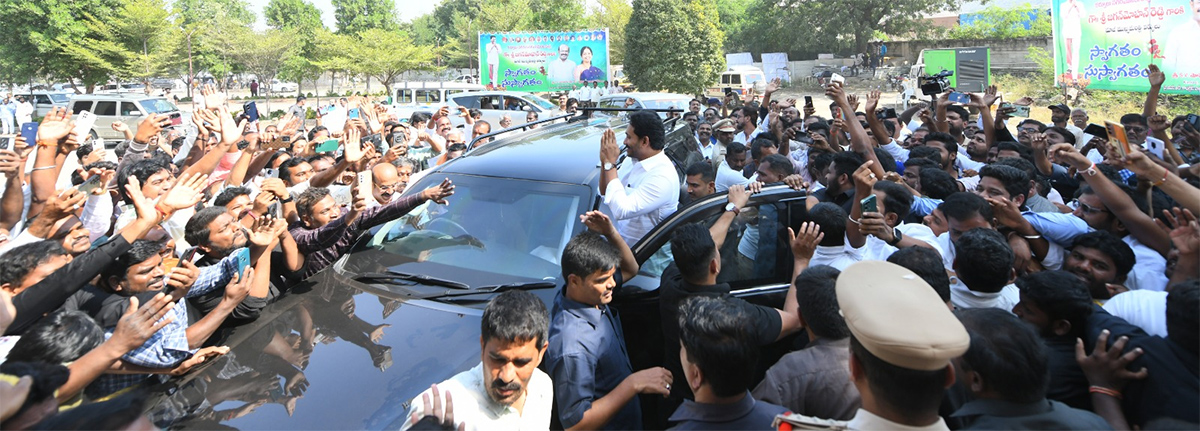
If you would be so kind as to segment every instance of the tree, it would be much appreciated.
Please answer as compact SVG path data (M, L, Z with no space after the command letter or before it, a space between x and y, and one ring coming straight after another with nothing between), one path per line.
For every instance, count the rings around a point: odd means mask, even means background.
M585 9L582 0L530 0L531 15L527 30L558 31L567 31L580 30L585 24Z
M481 10L482 27L489 32L507 32L529 30L534 17L529 13L533 0L493 0L483 4Z
M0 0L0 34L6 35L0 42L0 64L7 66L8 80L25 81L42 75L59 80L73 80L90 92L96 84L105 82L108 78L110 58L98 55L81 55L63 50L60 44L82 40L92 34L95 29L88 26L88 17L104 22L111 20L119 5L118 0L44 0L36 1L14 0Z
M718 24L719 20L715 0L634 0L632 7L634 12L625 31L626 35L635 35L626 39L625 53L639 53L625 57L625 73L633 84L644 90L666 90L686 94L700 94L707 87L716 81L725 64L721 49L724 39L724 34Z
M118 73L120 76L135 79L143 83L147 93L151 90L150 83L151 79L167 75L171 68L178 64L177 48L178 44L178 32L173 31L168 18L169 13L163 0L124 0L120 11L114 25L118 41L125 49L126 62Z
M310 34L323 26L320 10L311 3L305 0L270 0L264 11L264 15L267 25L276 29L294 29L302 31L307 30Z
M739 33L729 35L730 43L726 46L730 51L787 52L795 58L813 58L819 53L839 53L848 54L866 51L868 44L881 33L894 36L920 37L933 31L923 20L923 16L945 10L959 10L961 0L821 0L754 0L745 13L746 18Z
M294 55L298 48L298 44L295 30L286 29L282 30L269 29L261 33L252 31L244 27L234 27L228 37L224 39L225 49L232 61L246 71L252 73L262 82L269 83L278 75L286 59ZM269 112L269 98L266 112Z
M297 81L302 94L305 80L311 80L315 85L316 79L320 76L321 70L313 61L317 54L316 38L317 32L325 30L320 11L312 4L305 0L271 0L263 12L269 27L280 30L292 30L297 36L297 48L294 55L289 56L285 59L278 74L284 79Z
M609 28L609 56L612 64L623 64L625 60L625 29L629 22L633 10L630 4L625 0L598 0L597 5L588 16L587 21L589 27L598 29Z
M338 33L351 35L358 34L369 29L398 30L398 25L395 19L396 11L393 0L333 0Z
M1035 8L1027 3L1021 6L1007 9L991 6L978 14L973 21L965 25L961 23L947 32L945 37L951 39L1005 39L1044 36L1050 36L1052 32L1052 24L1050 18L1045 10Z
M255 16L244 0L173 0L172 10L176 20L176 27L180 29L184 42L180 44L180 57L191 56L196 72L206 71L214 77L218 86L224 88L226 82L225 78L235 71L237 66L230 60L226 47L234 36L235 31L249 27L255 20ZM186 42L190 34L191 47L190 51Z
M426 70L434 68L433 61L436 51L430 47L414 45L410 36L406 33L376 29L369 29L358 35L351 54L358 72L377 79L389 88L395 78L402 73L412 70Z

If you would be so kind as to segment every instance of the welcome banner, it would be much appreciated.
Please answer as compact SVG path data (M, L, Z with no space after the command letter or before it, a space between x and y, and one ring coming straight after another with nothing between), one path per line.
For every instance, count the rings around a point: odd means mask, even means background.
M1154 63L1167 75L1161 92L1179 94L1200 94L1200 0L1055 0L1052 5L1054 37L1056 84L1098 89L1145 92L1149 90L1146 69Z
M502 88L508 90L534 92L565 91L585 85L604 87L610 76L608 29L564 32L479 33L481 83L490 88Z

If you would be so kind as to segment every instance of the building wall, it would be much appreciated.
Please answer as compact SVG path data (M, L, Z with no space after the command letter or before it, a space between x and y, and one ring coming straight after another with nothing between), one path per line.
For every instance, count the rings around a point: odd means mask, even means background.
M1028 58L1028 48L1035 45L1052 53L1053 47L1052 37L1042 37L1015 39L952 40L906 41L887 43L889 59L889 64L898 66L911 65L916 61L919 54L923 49L968 47L989 47L992 67L993 72L998 71L1033 71L1038 65Z

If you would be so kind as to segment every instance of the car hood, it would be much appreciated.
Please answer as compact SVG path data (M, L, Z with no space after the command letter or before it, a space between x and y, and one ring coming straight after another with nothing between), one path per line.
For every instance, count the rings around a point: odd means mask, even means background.
M264 309L259 319L228 331L221 344L231 347L231 353L205 364L202 368L151 389L150 416L157 426L174 429L185 428L210 429L226 426L242 429L396 429L403 423L410 399L432 385L480 363L479 331L481 310L419 300L403 301L353 288L330 271L322 272ZM307 358L294 354L306 334L314 334L315 345ZM307 390L298 390L304 385L288 385L302 380L308 383Z

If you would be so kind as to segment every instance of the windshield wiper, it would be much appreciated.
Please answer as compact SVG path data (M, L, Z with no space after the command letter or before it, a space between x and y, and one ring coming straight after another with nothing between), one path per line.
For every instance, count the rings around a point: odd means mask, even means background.
M419 299L434 299L451 298L463 296L500 293L511 290L537 290L557 287L557 284L549 281L539 281L535 282L511 283L506 284L482 286L480 288L469 291L457 292L446 292L441 294L425 296Z
M408 273L389 270L383 273L366 273L358 275L355 279L384 280L404 280L414 283L394 283L402 285L413 285L418 283L436 286L448 287L463 290L470 289L470 286L464 283L422 274Z

